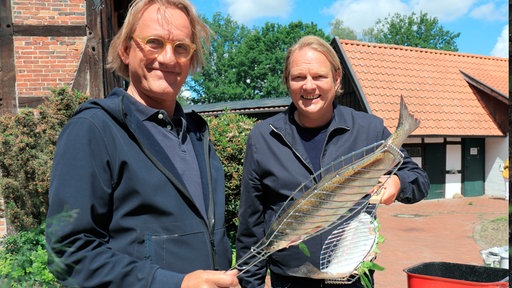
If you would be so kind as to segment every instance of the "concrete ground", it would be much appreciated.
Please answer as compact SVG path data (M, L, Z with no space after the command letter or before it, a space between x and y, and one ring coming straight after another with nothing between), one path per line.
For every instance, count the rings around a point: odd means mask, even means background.
M380 251L376 262L386 269L375 273L375 288L407 288L407 274L403 270L425 262L447 262L476 265L484 265L480 251L490 247L481 247L485 245L478 238L478 229L483 223L501 216L508 216L509 203L505 199L485 196L451 199L426 200L410 205L395 203L389 206L381 205L376 212L381 226L381 234L386 240L379 245Z

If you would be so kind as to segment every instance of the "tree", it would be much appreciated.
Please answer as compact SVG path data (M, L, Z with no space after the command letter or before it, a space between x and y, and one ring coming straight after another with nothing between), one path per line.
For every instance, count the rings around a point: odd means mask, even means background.
M330 33L333 37L337 37L341 39L354 40L358 40L358 37L356 31L348 27L344 26L344 23L342 19L336 18L336 19L330 22Z
M193 75L186 83L186 88L196 97L189 100L193 103L212 103L222 101L228 95L233 95L240 94L242 91L238 85L233 85L236 78L236 69L233 69L232 61L236 56L236 52L241 43L251 32L246 26L240 25L229 16L224 16L218 12L212 16L212 20L207 19L203 19L207 25L211 28L214 33L211 42L207 63L200 73Z
M460 35L460 33L454 33L444 29L439 23L437 17L428 17L428 13L421 13L417 15L413 12L408 16L397 13L392 16L377 20L375 26L363 31L363 37L366 41L414 47L452 51L458 51L456 40Z
M242 83L246 90L244 94L237 98L238 100L249 99L274 98L283 97L288 95L286 89L282 83L282 79L285 57L288 48L304 35L317 35L327 40L325 33L312 23L309 24L299 21L290 23L286 26L268 22L258 30L247 37L239 48L239 54L234 64L237 69L238 78L236 83Z
M282 72L284 65L284 60L287 49L301 37L308 34L316 35L328 40L327 35L313 23L293 22L285 26L280 24L267 22L263 27L249 29L245 26L238 24L228 16L225 17L218 13L213 16L212 21L205 20L216 35L215 39L212 41L209 65L205 67L202 72L195 75L187 83L187 87L196 97L191 102L198 103L210 103L251 99L283 97L287 95L286 89L281 83Z

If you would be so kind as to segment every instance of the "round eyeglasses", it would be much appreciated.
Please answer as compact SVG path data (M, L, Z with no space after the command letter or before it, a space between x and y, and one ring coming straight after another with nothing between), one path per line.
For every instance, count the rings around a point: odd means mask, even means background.
M170 44L175 57L180 60L188 60L192 55L196 48L195 44L185 41L180 40L176 41L169 41L157 36L133 36L132 39L136 40L135 42L142 46L144 53L145 58L155 58L162 54L165 50L168 44Z

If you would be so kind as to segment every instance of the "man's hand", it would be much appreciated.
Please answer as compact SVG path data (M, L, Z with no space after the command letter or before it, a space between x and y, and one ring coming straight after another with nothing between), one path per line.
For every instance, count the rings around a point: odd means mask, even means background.
M185 276L182 283L181 288L233 288L240 287L237 278L238 270L224 271L198 270L190 273Z
M394 202L400 190L400 181L397 175L388 176L390 175L386 175L379 178L379 182L384 184L380 184L371 191L374 192L378 189L378 194L372 197L373 198L379 199L380 204L390 205Z

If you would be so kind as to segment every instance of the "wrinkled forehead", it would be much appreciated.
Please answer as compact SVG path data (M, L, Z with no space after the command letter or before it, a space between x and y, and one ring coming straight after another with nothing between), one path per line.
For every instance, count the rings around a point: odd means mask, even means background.
M175 6L169 5L151 4L143 11L137 23L134 28L134 34L151 35L156 35L167 38L174 38L176 37L186 39L190 39L192 35L192 31L190 22L187 16L182 10Z

